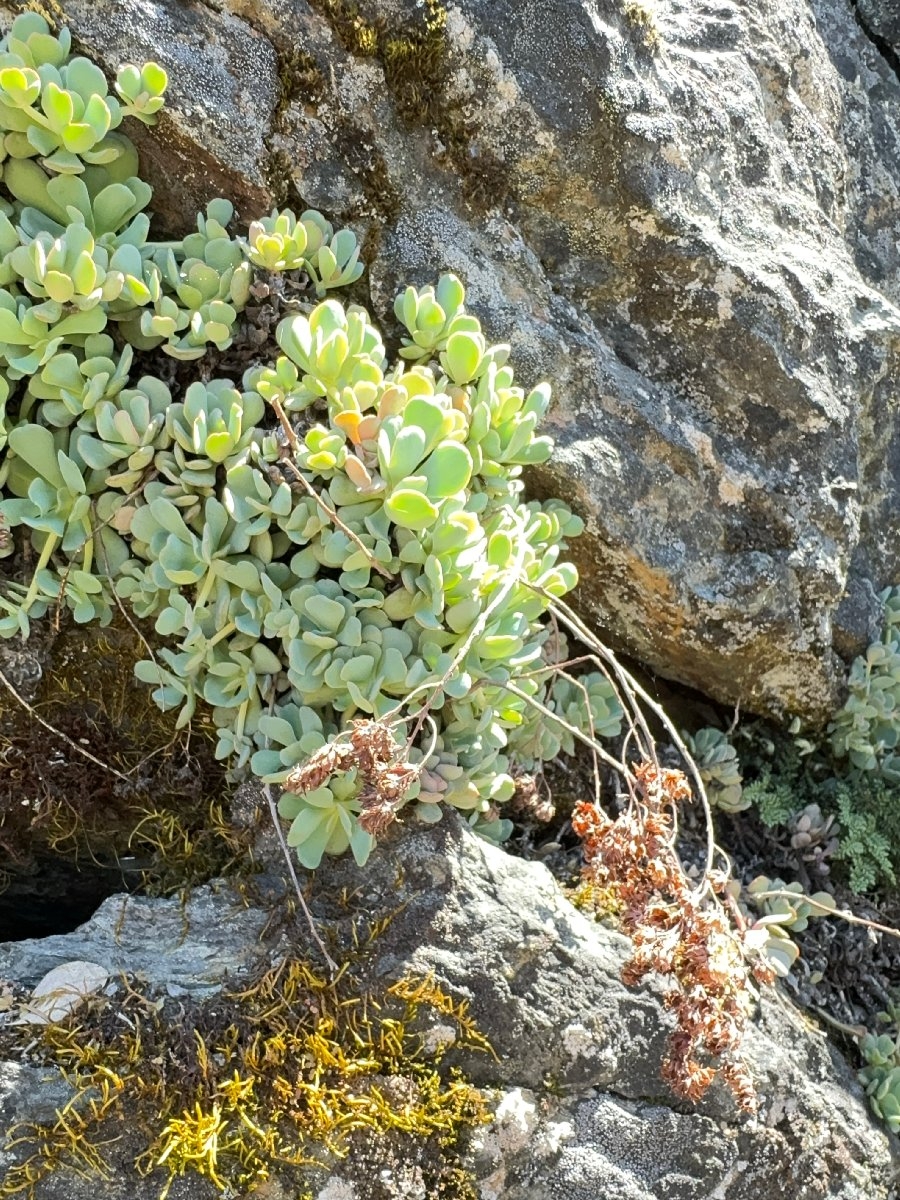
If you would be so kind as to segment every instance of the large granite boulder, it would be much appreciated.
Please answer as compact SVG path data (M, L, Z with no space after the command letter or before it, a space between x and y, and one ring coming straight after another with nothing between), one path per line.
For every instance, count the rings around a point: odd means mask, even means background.
M512 341L522 379L555 382L557 456L531 483L571 499L587 518L589 532L574 551L584 571L580 603L616 641L657 671L749 708L825 720L839 699L846 658L864 647L878 621L877 591L900 577L896 470L900 455L895 419L898 333L898 80L886 40L868 37L863 16L842 0L732 0L460 1L371 0L352 6L327 0L220 0L206 5L160 0L134 7L111 0L66 0L65 13L81 43L108 65L153 54L170 70L173 88L166 118L141 141L164 225L177 228L213 193L229 194L249 219L273 200L319 206L364 234L374 309L383 318L399 285L457 270L493 335Z

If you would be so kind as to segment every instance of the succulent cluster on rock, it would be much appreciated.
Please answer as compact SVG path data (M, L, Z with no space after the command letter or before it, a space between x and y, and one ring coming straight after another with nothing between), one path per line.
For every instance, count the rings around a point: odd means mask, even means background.
M199 702L209 706L219 737L217 756L273 782L359 721L393 719L394 753L416 764L397 802L413 802L419 819L437 821L444 803L463 809L478 832L500 840L510 829L497 807L513 794L512 764L525 770L556 753L569 735L545 717L616 734L620 716L614 691L599 673L573 681L543 657L549 633L541 619L550 601L575 587L577 571L560 556L582 525L563 502L522 500L521 468L548 458L552 442L534 432L551 399L546 383L526 392L515 383L507 345L489 345L455 275L443 275L436 287L408 288L397 298L396 314L406 331L397 362L389 362L381 334L363 308L323 296L360 278L357 238L314 212L275 211L233 236L231 202L213 199L181 242L150 239L150 186L139 178L136 148L117 128L127 115L151 124L163 101L166 73L154 63L120 69L113 99L101 72L35 13L19 15L0 47L0 128L4 132L0 216L0 385L4 402L0 433L0 519L7 531L3 554L28 549L34 563L27 580L8 579L0 596L0 635L27 637L32 621L67 608L78 622L108 623L117 607L152 622L167 644L135 667L161 706L189 722ZM229 346L257 270L298 272L321 302L299 302L277 327L280 357L251 364L239 379L198 377L176 394L154 373L132 378L134 351L157 351L183 363ZM358 821L360 781L351 770L343 778L284 801L299 859L309 867L349 846L362 862L374 839Z

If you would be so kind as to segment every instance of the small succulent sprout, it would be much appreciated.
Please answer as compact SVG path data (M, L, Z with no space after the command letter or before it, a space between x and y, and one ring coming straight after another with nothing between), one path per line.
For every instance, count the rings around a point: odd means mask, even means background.
M820 874L828 874L828 861L839 849L839 836L840 828L834 816L823 814L818 804L810 804L792 817L788 824L791 847L798 852L803 862L812 863Z
M148 561L150 579L159 589L192 586L196 589L196 606L202 608L220 580L237 588L254 586L258 577L258 565L244 557L249 547L250 534L233 523L223 505L214 496L205 500L202 512L201 533L196 533L187 525L178 508L160 496L137 510L132 518L130 530L137 553Z
M466 822L471 830L479 837L495 846L501 846L512 834L514 827L513 823L510 819L500 817L498 807L492 806L487 813L475 812L469 814Z
M121 102L123 115L133 117L148 125L155 124L157 114L164 104L164 95L168 82L167 74L161 66L154 62L147 62L140 67L130 64L123 65L117 73L115 87L116 92Z
M832 749L839 758L848 758L853 770L878 773L891 784L900 780L900 693L900 589L887 589L881 596L884 606L884 624L881 637L853 662L849 676L849 696L828 728Z
M21 246L10 255L10 262L30 295L82 310L118 299L125 285L127 266L142 272L140 252L133 247L124 247L116 254L116 265L110 273L110 259L105 249L96 246L92 234L82 223L70 224L55 240L49 233L40 233L26 245ZM133 259L129 259L129 251L133 253Z
M249 369L244 375L243 384L246 389L257 391L269 405L277 404L286 412L301 412L316 401L317 397L301 385L296 365L285 356L281 354L273 367L258 367Z
M298 615L296 630L290 629L290 643L284 646L289 655L289 678L298 690L313 686L324 674L331 662L335 650L341 645L357 651L363 644L363 632L362 613L357 604L347 595L336 581L322 578L318 583L302 585L293 590L288 598L290 606Z
M248 258L253 265L272 272L300 269L305 266L305 256L309 240L306 226L290 209L283 210L273 209L270 216L261 218L251 223L248 230L247 245Z
M136 488L158 452L172 444L166 421L167 412L171 406L171 396L166 385L154 377L143 376L136 388L122 391L114 400L102 400L93 411L94 435L77 429L72 439L81 457L90 468L106 472L106 486L129 493Z
M750 806L751 800L743 795L742 780L737 752L725 733L712 727L704 727L692 736L686 736L686 743L698 767L711 805L729 813L742 811Z
M153 308L141 314L139 328L133 322L124 326L124 332L140 349L162 344L164 352L178 359L189 360L203 356L210 343L222 350L231 344L232 329L249 296L251 267L243 258L240 243L229 236L226 227L234 212L230 202L218 199L208 203L206 214L198 214L198 231L185 238L176 252L171 246L162 248L154 257L162 291Z
M278 803L279 814L291 823L287 836L288 845L295 847L298 859L305 868L312 870L318 867L324 854L340 854L350 848L359 866L365 865L376 840L359 825L358 816L362 805L358 797L359 788L355 769L345 774L333 776L327 785L304 794L284 793Z
M471 318L468 327L464 306L465 290L460 280L451 273L441 277L436 288L431 286L418 290L409 285L397 298L394 307L395 314L411 335L404 343L400 353L404 359L427 360L445 348L451 325L460 333L469 327L474 333L480 331L477 321Z
M108 624L112 616L109 591L106 581L70 562L62 570L46 567L36 570L28 594L21 600L19 612L25 617L37 617L43 615L49 607L57 608L64 607L73 613L74 619L79 623L95 622L101 625Z
M19 14L14 20L7 35L0 42L0 55L17 57L23 65L35 70L45 65L59 67L65 63L71 51L71 33L66 26L61 27L58 34L53 34L46 19L36 12L27 11Z
M21 424L9 434L9 447L33 474L25 497L0 501L0 517L7 528L23 525L32 529L32 541L39 555L30 585L19 607L27 616L37 601L42 607L51 586L53 596L60 600L65 594L64 577L55 576L52 567L52 557L58 551L71 560L67 573L77 572L69 606L78 609L79 616L87 611L88 597L94 594L97 618L106 614L107 593L81 577L90 575L96 552L92 513L92 492L96 491L96 481L86 477L75 460L57 447L50 431L41 426ZM115 553L116 535L111 532L107 545Z
M350 230L345 229L336 233L329 241L314 252L307 250L306 269L315 286L317 295L323 298L329 289L348 286L361 276L364 269L363 264L359 262L360 250L356 237Z
M99 68L83 57L64 59L56 65L44 63L36 70L28 66L23 57L8 53L0 73L0 124L8 129L4 143L7 154L14 158L40 157L43 167L50 172L81 173L87 164L112 163L120 154L119 144L107 135L121 123L122 112L117 100L109 96L105 78Z
M85 338L83 347L71 351L57 352L29 382L28 395L31 400L41 400L41 417L51 425L66 428L79 421L83 428L93 429L92 414L98 402L115 398L127 383L133 357L131 346L125 346L116 359L114 341L107 334L94 334Z
M446 397L413 396L408 402L400 415L387 417L382 420L377 442L379 472L390 488L384 503L386 512L396 525L409 530L424 530L436 522L443 501L464 491L472 477L474 464L468 449L458 441L444 435L453 430L452 410Z
M268 677L276 677L281 673L282 667L281 659L261 642L255 642L245 653L230 647L207 663L203 688L203 698L216 708L241 708L253 698L259 698L260 684Z
M562 716L570 726L591 731L593 736L601 738L618 738L622 733L623 711L614 688L605 675L597 671L570 678L560 675L553 681L551 692L554 710ZM560 746L569 755L575 753L575 743L570 732L564 729Z
M256 535L251 541L250 550L262 565L257 578L251 586L242 588L230 598L228 612L236 630L253 642L263 638L266 619L281 611L285 606L285 596L296 580L286 563L271 560L258 552L259 541Z
M441 806L447 805L472 814L485 814L511 798L516 786L508 772L509 762L496 748L484 746L479 737L477 727L462 728L461 721L457 736L462 735L463 749L449 742L443 734L439 736L430 755L424 762L417 786L410 795L417 801L416 816L426 823L436 823L442 815ZM421 762L421 751L413 750L410 755L411 762Z
M897 1038L884 1033L879 1035L868 1033L860 1040L860 1051L868 1067L886 1067L891 1068L900 1064L900 1050Z
M784 928L776 924L765 924L757 923L745 932L745 947L761 955L779 978L786 978L800 955L799 948Z
M900 1132L900 1047L900 1039L895 1031L894 1035L867 1033L860 1039L859 1048L866 1065L859 1073L859 1078L866 1090L872 1109L894 1134ZM880 1019L888 1018L888 1014L879 1014Z
M164 352L174 358L187 361L202 357L211 344L222 351L231 344L233 326L246 300L246 294L241 286L240 301L236 299L232 285L237 282L230 268L221 273L197 260L188 260L180 271L172 265L161 278L174 294L159 294L152 311L148 309L141 314L139 328L132 323L123 326L123 333L141 350L161 345Z
M276 705L272 715L264 715L259 720L255 740L260 747L253 756L251 763L254 773L266 782L282 782L291 769L303 762L323 746L336 730L326 729L318 712L312 708L292 700L285 704Z
M294 497L286 481L275 482L248 462L238 462L227 469L225 486L222 492L223 503L234 521L248 529L254 536L268 529L271 523L281 518L288 518L293 510Z
M8 290L0 290L0 359L5 359L10 377L16 378L37 373L63 345L77 345L83 343L87 336L102 332L108 318L100 305L65 316L63 306L52 300L36 306L30 299L14 297Z
M57 238L69 224L81 222L92 233L98 245L111 252L123 244L144 247L149 231L149 220L144 211L153 193L148 184L133 175L120 182L108 182L105 172L96 178L89 170L82 175L60 175L49 178L32 160L14 160L6 164L3 181L22 206L18 219L20 231L29 239L46 232Z
M807 928L809 918L823 916L835 909L835 900L829 892L817 892L810 896L805 895L801 884L797 882L787 884L779 879L771 879L765 876L758 876L746 888L753 903L763 912L765 923L776 925L786 931L801 932Z
M247 450L257 435L256 427L264 412L264 403L256 392L239 392L228 379L214 379L205 384L197 381L188 386L183 403L171 405L167 413L167 428L176 445L179 461L195 472L212 473L219 464L232 462Z
M307 244L307 255L315 255L321 247L329 242L335 233L332 225L322 213L316 210L308 209L301 214L300 220L306 230Z
M181 729L189 724L195 713L198 696L195 679L188 678L186 671L187 654L174 652L164 648L158 654L155 660L139 660L135 666L135 674L138 679L154 687L153 698L159 708L165 711L180 708L175 727Z
M302 315L286 318L279 323L276 333L279 346L302 372L301 383L305 394L315 397L337 398L344 389L362 382L378 385L382 381L385 362L384 349L379 333L370 323L366 311L354 305L346 310L337 301L327 300L317 306L308 318Z
M512 370L491 364L479 379L472 408L468 445L479 471L488 477L503 478L516 466L531 465L546 461L552 448L552 440L534 435L537 425L546 412L550 401L550 388L548 384L540 384L525 396L522 390L512 385Z
M304 436L304 447L296 456L297 464L304 469L313 471L324 478L328 478L331 473L343 466L347 451L343 437L332 432L320 425L315 425Z
M185 257L202 259L222 270L225 266L238 266L243 258L239 244L230 237L227 227L234 218L234 206L226 198L218 197L208 202L205 213L199 213L197 219L197 230L183 238L182 251Z

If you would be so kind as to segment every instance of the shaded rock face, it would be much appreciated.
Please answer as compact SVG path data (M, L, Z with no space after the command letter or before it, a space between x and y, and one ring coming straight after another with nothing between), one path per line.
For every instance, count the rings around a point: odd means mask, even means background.
M900 4L895 0L857 0L856 9L861 24L873 41L889 56L891 52L900 48Z
M580 603L618 643L657 671L747 708L824 721L839 702L846 658L862 650L879 623L878 590L899 579L896 402L900 285L898 274L898 81L890 51L897 5L880 0L641 0L459 0L443 9L406 0L366 0L357 8L332 0L218 0L121 6L116 0L66 0L65 13L83 44L108 64L153 53L169 69L173 83L170 113L142 142L164 224L175 227L216 191L236 199L249 219L272 199L320 207L365 236L374 311L384 318L398 287L456 270L494 337L511 340L523 382L551 378L558 396L551 422L559 451L531 484L571 500L587 519L588 533L573 550L583 572Z
M696 1109L673 1101L658 1074L669 1019L656 993L628 991L619 979L626 941L573 909L543 866L515 859L477 839L450 813L440 825L388 839L362 871L350 860L327 861L307 892L320 930L339 958L357 946L361 917L379 930L365 958L372 984L385 988L398 979L432 974L447 994L470 1000L471 1014L497 1055L449 1049L447 1059L490 1092L496 1119L468 1147L467 1167L483 1200L776 1200L889 1200L896 1142L874 1124L848 1064L784 1000L766 996L745 1042L761 1102L758 1119L738 1114L729 1094L716 1086ZM84 958L110 971L139 971L153 987L208 996L227 979L233 987L260 957L312 953L305 926L278 923L280 934L260 933L270 915L222 887L198 889L189 901L110 898L92 920L72 935L0 946L0 977L29 986L58 963ZM13 1063L0 1066L0 1120L42 1120L61 1101L58 1078ZM148 1200L158 1192L158 1180L140 1180L112 1146L113 1173L106 1184L57 1173L38 1186L36 1199L130 1196ZM313 1195L325 1200L386 1195L352 1151L326 1181L321 1172L309 1176ZM426 1039L444 1040L454 1032L439 1012L422 1031ZM205 1195L204 1186L185 1179L183 1195ZM413 1196L399 1184L391 1196Z

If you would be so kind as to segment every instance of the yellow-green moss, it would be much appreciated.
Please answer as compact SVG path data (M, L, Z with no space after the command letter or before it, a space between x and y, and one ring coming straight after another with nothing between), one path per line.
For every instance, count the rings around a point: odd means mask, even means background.
M626 0L623 11L627 21L638 34L644 48L654 53L661 47L661 37L653 7L644 0Z
M194 1174L208 1179L217 1190L242 1189L275 1176L294 1196L311 1181L310 1168L326 1171L346 1156L387 1167L408 1162L421 1167L429 1196L457 1200L475 1194L458 1156L463 1134L490 1119L484 1096L454 1070L441 1067L443 1047L427 1050L421 1017L429 1010L453 1025L458 1046L490 1051L463 1003L452 999L430 979L403 979L377 994L363 986L347 963L332 982L307 962L292 957L259 974L245 987L202 1002L153 998L126 981L116 998L100 997L65 1022L41 1028L8 1026L0 1035L0 1052L14 1060L28 1045L29 1061L58 1068L74 1088L74 1097L52 1125L21 1126L8 1132L6 1148L18 1158L0 1182L0 1197L33 1196L36 1186L53 1171L66 1168L99 1179L130 1168L158 1180L162 1199L177 1176Z
M508 192L510 184L504 164L491 154L471 154L477 124L464 114L458 101L451 100L444 85L451 72L450 51L446 32L447 12L440 0L426 0L420 15L397 25L382 18L365 16L357 5L346 0L311 0L312 5L327 21L343 47L355 56L375 58L383 69L386 85L400 119L407 125L434 129L442 147L441 156L459 178L464 196L475 206L491 207ZM375 163L371 181L361 172L368 199L377 199L376 215L387 221L393 220L400 206L390 197L386 203L380 167Z

